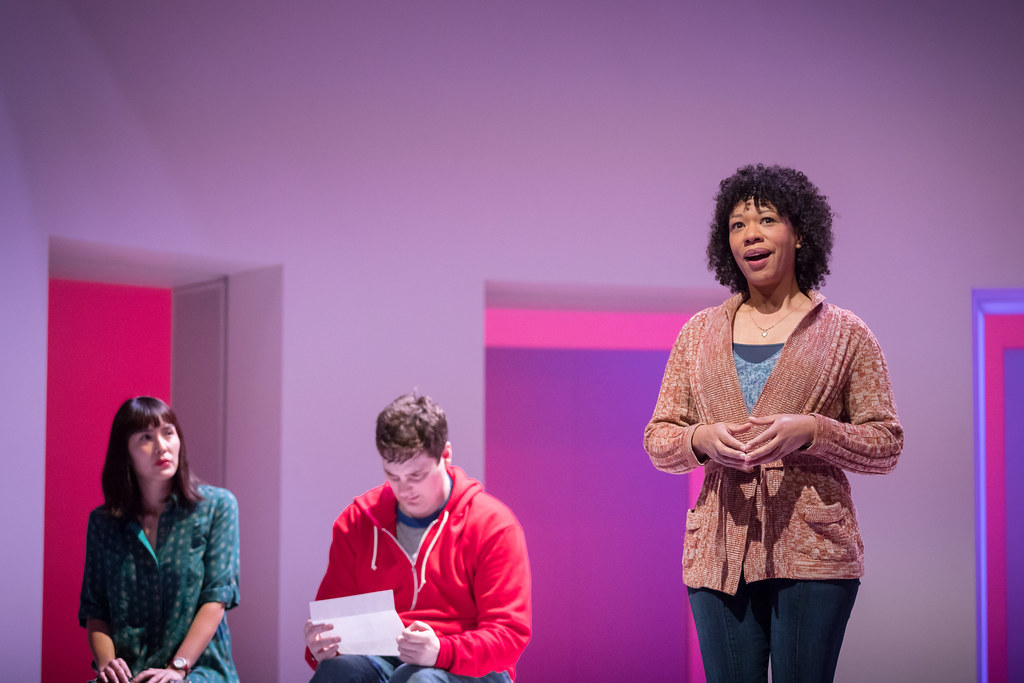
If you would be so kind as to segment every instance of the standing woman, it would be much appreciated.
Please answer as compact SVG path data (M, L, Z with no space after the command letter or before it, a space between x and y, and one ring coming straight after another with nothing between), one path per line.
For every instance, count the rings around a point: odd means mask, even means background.
M125 401L114 416L102 477L104 504L91 512L89 519L79 621L86 628L98 681L124 683L131 680L155 683L180 680L199 682L239 681L231 654L231 640L224 612L238 604L239 555L237 499L227 490L199 484L189 471L185 444L176 415L166 403L153 397L140 397Z
M719 306L703 310L685 324L671 352L653 417L645 429L644 446L655 467L674 474L704 468L704 483L694 509L687 511L683 569L708 681L766 681L770 657L773 681L832 681L844 634L864 569L862 543L846 471L880 475L892 470L902 449L903 436L882 351L868 327L852 313L832 305L815 289L825 280L832 243L832 212L825 198L803 173L787 167L746 166L720 184L707 250L709 266L734 295Z

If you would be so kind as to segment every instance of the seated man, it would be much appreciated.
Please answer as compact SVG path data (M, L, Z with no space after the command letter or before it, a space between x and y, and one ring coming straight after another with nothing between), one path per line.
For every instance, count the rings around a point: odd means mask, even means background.
M335 520L327 570L316 596L318 600L393 589L395 608L406 627L397 639L399 657L386 657L343 654L344 646L329 624L305 623L306 658L316 670L311 682L508 682L515 679L515 666L531 635L530 573L523 529L509 509L451 463L452 452L444 411L428 396L403 395L386 407L377 418L376 441L387 482L357 497Z

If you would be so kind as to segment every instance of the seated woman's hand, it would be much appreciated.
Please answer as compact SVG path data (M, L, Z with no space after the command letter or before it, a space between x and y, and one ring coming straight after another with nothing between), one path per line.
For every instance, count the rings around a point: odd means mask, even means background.
M179 681L184 680L185 676L184 672L173 668L154 668L145 670L134 678L134 682L157 683L164 683L168 681Z
M130 669L122 658L115 658L103 666L98 669L96 680L100 683L127 683L132 680L132 674Z
M747 423L719 423L700 425L694 430L692 437L692 447L694 451L730 468L749 470L750 466L744 448L744 444L735 436L749 430L752 426Z

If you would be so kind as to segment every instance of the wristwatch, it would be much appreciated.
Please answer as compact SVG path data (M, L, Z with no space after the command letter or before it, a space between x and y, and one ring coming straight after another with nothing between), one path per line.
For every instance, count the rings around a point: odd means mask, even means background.
M187 678L190 671L189 661L186 657L176 656L172 661L170 665L173 669L183 672Z

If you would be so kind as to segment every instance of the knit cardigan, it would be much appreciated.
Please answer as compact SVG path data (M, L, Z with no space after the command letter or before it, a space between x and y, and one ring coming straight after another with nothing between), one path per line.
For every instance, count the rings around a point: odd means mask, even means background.
M720 422L747 423L749 415L810 414L815 420L815 435L808 446L746 472L708 460L704 465L704 481L696 506L687 513L683 562L684 584L735 594L742 574L747 583L770 578L819 579L858 578L864 574L863 544L845 471L879 475L893 470L903 446L903 431L898 419L885 359L875 337L861 320L849 311L825 303L822 294L811 292L813 306L788 339L751 413L747 413L732 353L733 319L744 297L736 295L719 306L701 311L685 324L671 352L652 419L645 429L644 446L654 466L669 473L687 473L702 465L692 449L692 435L698 425ZM754 425L741 439L749 440L767 428Z

